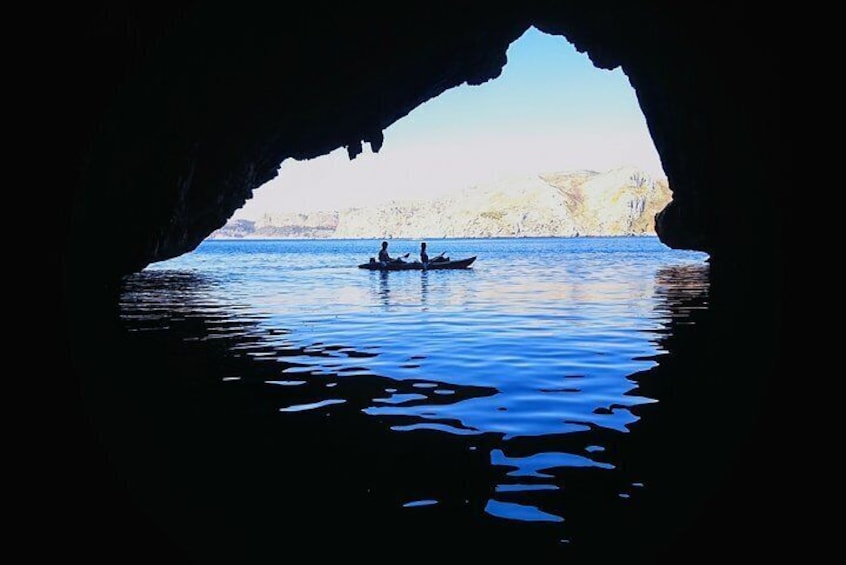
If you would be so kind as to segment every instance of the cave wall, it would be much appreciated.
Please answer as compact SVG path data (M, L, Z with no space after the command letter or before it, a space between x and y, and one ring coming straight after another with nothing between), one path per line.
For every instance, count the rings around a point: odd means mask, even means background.
M114 495L126 486L107 466L77 386L79 381L126 379L107 338L116 327L96 324L92 299L113 299L112 281L147 264L189 251L247 200L252 190L274 176L282 159L313 157L364 142L380 146L382 130L425 101L462 82L480 83L496 77L505 63L505 50L529 25L564 36L601 68L622 67L635 89L674 193L674 201L656 220L661 239L671 246L709 251L712 278L709 311L719 323L698 340L720 337L720 347L681 353L694 368L703 365L749 384L776 415L761 425L773 446L773 467L754 462L738 481L741 499L748 501L750 485L770 521L756 530L771 535L770 524L794 525L779 512L766 512L774 501L782 509L786 485L797 483L796 475L777 473L785 464L783 440L796 421L783 415L795 409L763 386L795 392L774 378L786 348L775 342L778 333L781 256L783 197L787 176L784 85L792 80L794 68L787 58L784 17L743 3L548 1L526 0L505 8L490 2L406 2L386 6L312 1L304 5L216 4L210 2L65 4L35 17L28 41L10 55L25 60L30 44L43 48L43 65L24 61L41 94L35 113L47 114L47 123L33 126L37 142L27 146L42 166L16 167L29 181L11 190L30 194L35 212L46 199L55 206L63 288L72 298L72 315L63 320L66 342L53 340L55 309L26 317L38 330L21 332L29 360L20 376L41 389L27 406L27 418L53 417L38 439L20 460L35 466L25 515L36 534L27 549L50 546L88 556L104 538L158 558L156 538L125 524L128 512ZM684 385L694 396L700 388L720 401L734 392L693 378ZM745 517L733 504L718 508L718 519L735 518L737 532L747 533ZM714 531L725 542L725 523L714 521L698 541ZM65 158L44 175L56 154ZM43 544L46 530L57 543Z
M780 63L771 15L738 3L726 7L685 3L530 1L493 8L486 2L385 4L317 2L301 5L223 5L191 1L168 8L116 5L89 7L73 14L83 30L66 49L77 99L72 111L77 138L72 148L79 160L78 181L68 203L67 263L71 280L78 276L108 280L191 250L248 200L253 190L274 177L282 160L313 158L345 146L353 157L368 142L376 151L384 141L382 131L422 103L453 87L495 79L506 63L506 48L532 24L548 33L564 36L601 68L622 67L634 87L674 194L673 202L655 218L658 236L671 247L702 250L727 265L746 265L753 254L758 266L774 263L781 226L780 175L776 158L781 99L771 84ZM112 244L108 253L94 243L106 236Z

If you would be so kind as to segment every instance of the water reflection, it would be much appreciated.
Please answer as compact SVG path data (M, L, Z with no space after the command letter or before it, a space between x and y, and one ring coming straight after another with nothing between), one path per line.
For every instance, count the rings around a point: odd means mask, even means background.
M386 306L390 306L390 292L389 283L390 271L376 271L379 281L378 296L382 304Z
M420 276L420 296L421 304L425 310L428 305L428 301L429 279L429 271L421 271Z
M442 533L441 526L472 524L479 538L502 534L507 523L533 525L510 534L549 550L593 540L592 526L613 537L628 527L614 522L650 488L650 464L640 464L641 420L661 408L654 405L663 393L648 381L655 375L679 325L695 325L698 314L708 309L708 266L683 266L658 269L651 288L654 320L648 330L655 355L639 357L622 328L600 343L585 332L554 333L549 326L573 321L573 310L558 318L549 315L539 330L520 328L519 340L532 336L532 358L521 358L506 339L525 319L487 329L483 319L476 328L472 314L463 318L464 332L481 331L485 345L481 349L450 334L448 318L403 319L403 308L434 310L428 299L451 274L443 274L370 272L375 303L399 313L394 319L407 335L407 351L389 351L351 333L314 332L337 339L303 342L304 329L280 326L278 316L221 297L216 281L178 272L144 272L127 279L121 302L122 320L129 332L129 347L144 359L147 371L163 370L187 381L180 385L168 384L132 401L166 404L177 411L161 410L164 457L177 459L178 476L208 473L222 480L212 487L227 513L238 510L247 525L241 533L254 542L274 527L275 519L245 503L242 481L255 474L268 481L262 489L250 480L248 492L270 501L291 503L291 488L311 493L294 496L292 506L304 517L326 501L353 505L349 518L366 511L376 527L392 531L411 520L417 530ZM523 290L541 301L582 297L588 309L620 292L618 287L549 281ZM414 345L417 333L443 334L449 355L435 347ZM196 458L175 454L188 426ZM480 293L495 292L498 300L515 289L482 286ZM420 524L416 512L435 512L432 523ZM221 463L217 455L239 459L210 470L205 464ZM307 319L315 326L325 323L318 315ZM303 463L311 470L307 478L297 470ZM597 527L597 514L613 525ZM153 333L164 340L150 341L143 336ZM407 292L417 286L416 300ZM173 391L185 385L191 393Z
M376 286L371 285L371 295L376 298L380 304L386 307L406 305L419 306L425 310L429 304L430 287L434 287L434 292L445 291L441 295L441 299L448 299L455 303L456 297L452 296L456 289L452 287L444 287L443 283L456 273L440 272L430 275L430 271L370 271L369 276L375 281L379 281ZM431 281L430 276L440 277L440 287L437 280ZM459 275L472 276L467 272ZM392 285L395 292L392 295ZM415 290L414 285L419 285Z
M655 293L658 299L655 310L664 320L664 325L669 325L670 320L676 324L693 323L693 314L707 309L709 304L709 291L708 278L709 266L705 264L685 265L662 267L656 272Z

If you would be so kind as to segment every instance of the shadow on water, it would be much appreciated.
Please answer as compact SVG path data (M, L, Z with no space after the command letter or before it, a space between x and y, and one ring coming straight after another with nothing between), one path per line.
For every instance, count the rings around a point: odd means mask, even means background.
M174 272L143 273L125 282L119 321L101 334L91 334L84 392L98 432L117 478L113 488L97 485L111 500L100 505L135 531L115 536L115 543L145 543L159 551L183 552L204 562L230 559L234 562L288 559L303 551L314 557L359 556L378 562L395 562L419 556L518 557L534 563L584 558L588 562L616 557L638 562L679 559L692 550L719 555L733 537L731 525L751 509L737 500L736 480L746 480L756 417L754 379L743 379L726 360L725 324L737 321L712 308L707 265L660 269L656 278L658 330L653 333L658 352L650 369L631 375L632 393L659 401L604 409L634 414L624 433L589 422L573 422L572 431L511 438L454 421L374 409L451 405L498 395L497 388L388 378L362 368L351 378L297 365L296 358L344 356L366 360L371 353L322 344L304 347L286 341L286 329L264 326L231 304L215 305L196 299L212 281ZM379 299L390 305L389 273L376 273ZM423 272L419 288L425 304L428 282ZM741 372L755 363L741 362L735 368Z

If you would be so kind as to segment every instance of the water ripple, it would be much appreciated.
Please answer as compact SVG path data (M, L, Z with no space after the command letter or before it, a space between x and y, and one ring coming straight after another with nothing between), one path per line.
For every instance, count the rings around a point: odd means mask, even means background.
M542 499L562 489L563 476L575 469L597 473L619 473L618 452L606 450L638 423L644 407L656 402L640 390L634 376L652 369L662 351L658 338L671 323L682 323L707 307L707 266L701 254L671 252L649 238L636 241L494 243L463 240L451 243L451 256L480 255L471 272L365 272L355 269L356 257L371 255L370 242L262 243L262 253L253 253L246 241L239 252L229 245L225 263L218 260L222 247L207 241L195 253L155 265L125 279L121 300L121 318L129 332L175 334L184 344L218 342L236 359L251 361L261 374L219 375L232 386L247 386L255 380L267 385L280 418L294 418L297 413L343 408L411 441L420 434L439 434L468 443L468 451L489 453L488 465L496 480L483 511L489 515L522 522L564 522L563 510L551 511L556 499ZM404 496L406 508L437 504L441 497L422 499ZM272 249L285 249L284 261ZM495 252L479 253L484 245Z

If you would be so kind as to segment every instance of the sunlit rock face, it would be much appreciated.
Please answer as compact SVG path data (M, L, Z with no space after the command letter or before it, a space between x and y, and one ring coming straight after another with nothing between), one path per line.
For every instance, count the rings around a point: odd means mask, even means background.
M622 167L606 172L582 171L511 177L487 184L471 186L460 191L429 200L397 201L379 207L348 209L340 212L337 227L331 237L358 239L392 237L418 239L451 238L608 236L653 235L654 214L669 201L670 196L664 179L656 180L633 168Z
M481 2L474 8L422 2L382 5L314 2L305 9L282 4L245 8L187 4L182 10L110 9L84 15L93 34L81 34L69 54L84 92L74 110L81 136L74 148L84 165L79 189L74 193L68 264L85 274L113 278L192 250L250 198L253 190L274 177L282 160L315 158L343 146L354 156L366 142L376 151L384 141L382 131L424 102L453 87L496 79L506 62L506 50L531 24L548 33L564 36L601 68L622 67L635 89L675 198L656 218L655 231L669 246L707 251L716 260L778 253L769 242L780 233L779 167L774 161L779 102L769 83L774 64L765 22L740 8L691 14L685 6L655 8L652 3L524 2L508 8ZM107 237L114 251L108 254L90 243Z

